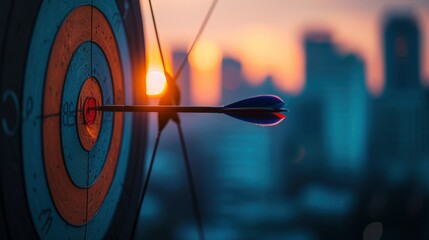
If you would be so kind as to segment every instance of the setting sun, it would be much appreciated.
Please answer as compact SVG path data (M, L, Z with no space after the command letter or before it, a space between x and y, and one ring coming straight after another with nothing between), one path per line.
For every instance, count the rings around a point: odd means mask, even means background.
M166 88L167 83L166 82L166 78L164 74L161 71L157 70L151 70L147 73L146 82L146 91L147 95L152 96L154 96L162 94Z

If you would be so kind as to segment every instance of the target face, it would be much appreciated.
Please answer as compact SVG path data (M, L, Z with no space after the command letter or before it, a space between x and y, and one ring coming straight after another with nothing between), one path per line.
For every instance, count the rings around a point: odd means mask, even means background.
M24 73L22 80L22 95L11 90L10 96L16 96L16 101L7 101L6 104L17 105L20 124L9 138L19 138L22 152L18 157L22 172L16 179L23 182L23 187L17 190L25 194L26 207L19 210L20 214L30 219L32 225L21 225L29 228L25 236L31 236L32 232L44 239L100 239L109 236L127 236L128 227L114 227L119 222L133 221L136 213L138 194L142 173L142 158L144 153L145 117L119 113L103 113L91 110L91 107L109 104L136 104L136 76L138 60L143 61L129 50L136 46L144 46L143 39L139 43L127 33L135 30L129 25L141 26L141 15L133 13L141 11L137 5L130 6L129 2L100 0L86 1L43 1L38 9L28 44ZM4 207L7 221L11 223L9 231L11 237L24 235L14 232L12 224L20 222L8 212L9 207ZM12 179L3 169L12 163L5 160L2 164L2 179ZM13 201L13 196L7 197L3 196L4 206ZM2 118L10 126L10 115ZM7 135L4 127L2 137ZM139 31L142 37L142 27Z

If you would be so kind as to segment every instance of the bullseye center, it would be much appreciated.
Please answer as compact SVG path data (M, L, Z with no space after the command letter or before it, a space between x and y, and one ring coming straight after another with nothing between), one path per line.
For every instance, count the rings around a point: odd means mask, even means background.
M91 127L94 123L96 118L96 111L91 109L91 108L96 107L96 101L94 97L87 97L84 104L84 120L87 125Z
M89 77L84 83L80 91L77 109L82 109L77 111L77 125L79 138L82 145L85 150L90 151L94 146L98 138L100 132L102 120L102 114L92 108L97 106L97 103L101 104L103 101L100 85L99 84L95 77Z

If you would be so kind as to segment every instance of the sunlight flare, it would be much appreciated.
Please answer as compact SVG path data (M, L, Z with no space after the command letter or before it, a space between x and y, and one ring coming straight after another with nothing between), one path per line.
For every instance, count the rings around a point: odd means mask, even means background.
M167 86L166 78L162 71L158 70L149 70L146 77L146 92L148 96L157 96L163 94Z

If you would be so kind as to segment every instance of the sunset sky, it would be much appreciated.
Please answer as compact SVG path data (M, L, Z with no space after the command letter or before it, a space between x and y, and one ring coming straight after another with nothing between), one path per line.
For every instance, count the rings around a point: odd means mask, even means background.
M415 13L420 25L422 41L422 73L426 85L429 85L429 0L273 0L269 1L259 0L248 1L244 0L220 0L202 37L203 42L221 51L221 56L230 56L239 60L243 65L245 77L254 84L259 84L268 74L273 77L278 88L288 93L299 94L304 85L304 75L302 39L305 32L311 30L325 30L331 32L335 41L345 51L350 51L358 54L364 59L366 66L367 83L369 90L376 95L382 91L383 85L383 69L381 37L383 19L387 12L392 10L411 11ZM166 55L171 54L171 49L188 49L211 3L207 0L183 0L179 1L153 0L153 5L163 48ZM154 32L151 19L148 1L142 0L143 16L148 51L149 68L159 61ZM209 57L220 58L216 50L215 56L200 53L201 61L204 56Z

